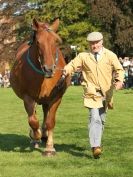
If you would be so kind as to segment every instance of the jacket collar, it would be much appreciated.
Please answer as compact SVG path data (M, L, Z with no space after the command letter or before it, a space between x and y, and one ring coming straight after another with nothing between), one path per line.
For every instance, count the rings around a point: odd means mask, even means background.
M89 53L90 57L92 60L96 62L96 63L101 61L103 57L104 54L105 56L106 50L104 47L99 51L101 52L98 52L98 55L100 55L97 62L96 59L95 61L94 54L90 52Z

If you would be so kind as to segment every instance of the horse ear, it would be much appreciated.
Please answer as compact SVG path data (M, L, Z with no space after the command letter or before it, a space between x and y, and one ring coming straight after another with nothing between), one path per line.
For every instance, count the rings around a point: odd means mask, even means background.
M50 26L53 31L56 32L59 26L59 19L56 19L51 26Z
M32 26L33 30L37 30L39 26L38 22L34 17Z

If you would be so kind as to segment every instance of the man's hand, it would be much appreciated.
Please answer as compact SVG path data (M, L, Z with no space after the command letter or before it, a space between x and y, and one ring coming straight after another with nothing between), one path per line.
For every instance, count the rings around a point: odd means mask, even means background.
M114 83L114 86L116 90L119 90L123 88L123 82L119 81L118 81Z
M63 71L62 75L64 76L67 76L66 70L64 68Z

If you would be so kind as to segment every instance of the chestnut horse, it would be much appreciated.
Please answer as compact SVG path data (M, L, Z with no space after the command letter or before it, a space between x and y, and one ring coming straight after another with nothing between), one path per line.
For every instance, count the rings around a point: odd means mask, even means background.
M56 43L61 41L60 37L56 34L59 24L59 19L55 20L52 25L45 24L34 19L33 22L33 27L35 32L33 41L30 47L27 43L22 44L17 53L17 58L13 67L11 71L10 82L13 89L17 96L23 100L25 109L28 115L28 122L31 128L30 135L33 141L36 148L40 139L46 139L46 148L43 155L50 156L55 155L56 151L55 151L53 139L53 132L55 124L55 115L58 107L61 101L63 94L64 94L69 82L69 78L62 79L62 71L66 63L60 49ZM41 104L43 112L44 113L42 127L39 126L39 121L36 116L36 104Z

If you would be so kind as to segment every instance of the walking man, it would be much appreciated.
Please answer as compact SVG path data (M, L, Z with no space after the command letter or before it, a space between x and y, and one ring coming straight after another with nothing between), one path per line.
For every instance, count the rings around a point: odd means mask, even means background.
M70 75L74 72L80 69L82 70L83 79L82 84L84 91L84 106L88 108L89 110L89 121L88 125L89 131L89 138L92 151L94 158L99 158L101 154L101 142L104 126L105 118L107 110L108 109L113 109L113 87L117 90L121 89L123 85L123 78L124 74L123 69L116 55L111 51L103 47L103 35L99 32L93 32L88 34L87 39L87 40L89 44L90 51L88 52L84 52L80 53L69 63L65 66L63 75Z

